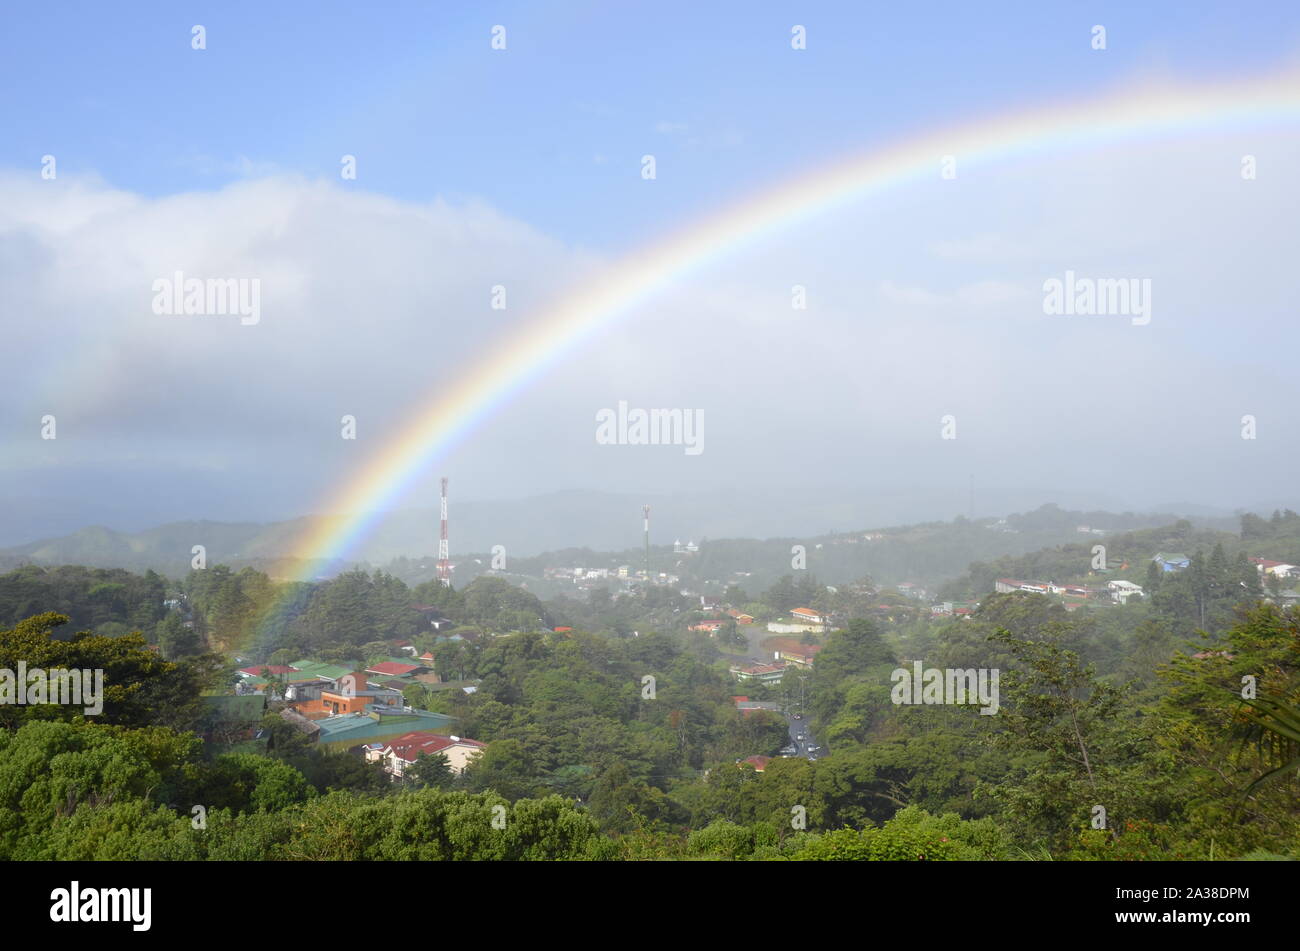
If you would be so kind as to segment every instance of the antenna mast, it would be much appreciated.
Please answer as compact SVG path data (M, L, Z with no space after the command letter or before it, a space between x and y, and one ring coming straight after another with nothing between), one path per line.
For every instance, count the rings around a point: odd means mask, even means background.
M441 477L441 514L440 535L438 552L437 577L444 586L450 586L451 581L450 574L448 534L448 502L447 497L448 477Z

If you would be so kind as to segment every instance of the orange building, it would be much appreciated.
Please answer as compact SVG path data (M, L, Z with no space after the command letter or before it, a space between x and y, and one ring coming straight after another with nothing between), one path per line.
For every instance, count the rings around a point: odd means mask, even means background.
M307 700L292 705L295 710L309 719L319 719L325 717L368 712L367 708L373 704L381 709L390 708L401 710L404 705L402 694L396 690L384 688L371 689L363 672L354 672L339 678L335 687L322 690L319 699Z

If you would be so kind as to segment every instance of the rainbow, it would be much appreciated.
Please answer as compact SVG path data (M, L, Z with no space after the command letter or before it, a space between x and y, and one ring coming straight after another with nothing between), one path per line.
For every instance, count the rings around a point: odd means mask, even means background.
M1300 73L1291 72L1208 86L1153 84L1067 105L1055 104L933 131L851 157L776 186L695 223L661 241L624 257L557 302L449 385L440 385L399 434L324 501L319 511L342 514L310 520L313 527L298 540L294 552L307 563L299 580L307 580L312 559L344 559L373 527L377 519L463 437L597 331L686 276L758 239L828 210L907 183L940 177L942 157L953 156L962 175L971 167L1021 155L1032 156L1174 134L1181 135L1223 128L1271 125L1300 119Z

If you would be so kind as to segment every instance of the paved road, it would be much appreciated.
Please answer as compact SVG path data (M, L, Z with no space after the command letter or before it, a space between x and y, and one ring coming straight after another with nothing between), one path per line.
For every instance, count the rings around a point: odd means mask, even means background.
M788 746L786 755L792 755L814 760L826 755L827 751L816 740L809 729L807 717L799 718L794 714L786 714L790 742L789 746L794 748L794 754L788 752Z

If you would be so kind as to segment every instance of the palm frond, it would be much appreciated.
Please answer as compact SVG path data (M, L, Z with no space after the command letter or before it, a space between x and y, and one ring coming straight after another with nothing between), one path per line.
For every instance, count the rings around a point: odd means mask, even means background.
M1300 706L1279 696L1262 696L1243 700L1244 707L1241 733L1244 745L1252 743L1265 763L1276 764L1251 782L1242 793L1244 799L1263 783L1300 769Z

